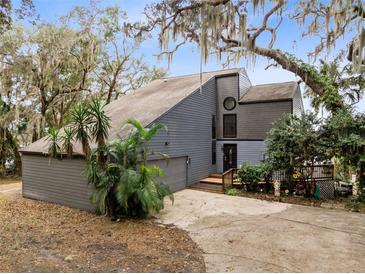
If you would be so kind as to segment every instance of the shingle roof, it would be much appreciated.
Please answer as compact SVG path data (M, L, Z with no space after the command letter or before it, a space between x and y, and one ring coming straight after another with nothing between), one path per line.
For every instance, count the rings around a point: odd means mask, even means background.
M108 141L114 140L116 137L125 135L129 132L129 128L125 123L130 117L139 120L145 126L147 126L174 106L200 88L200 73L190 75L158 79L153 81L149 84L129 94L123 96L106 106L106 113L111 119L111 126ZM48 150L48 142L45 136L39 140L20 150L22 153L42 153L46 154ZM202 83L205 83L214 77L238 73L242 69L230 69L224 70L202 73ZM75 154L82 154L82 149L80 143L74 143L74 150Z
M269 101L276 101L288 99L292 99L298 87L298 83L293 81L291 82L275 83L265 84L261 85L251 86L245 94L240 98L239 103L249 103Z

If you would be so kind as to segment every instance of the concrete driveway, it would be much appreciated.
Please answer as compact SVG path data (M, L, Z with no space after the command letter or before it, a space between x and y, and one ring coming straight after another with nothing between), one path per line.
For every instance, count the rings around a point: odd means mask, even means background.
M161 222L168 224L173 224L188 231L193 239L203 250L207 272L365 272L365 218L364 214L271 202L239 197L235 197L186 189L176 193L174 205L166 202L166 208L158 216Z

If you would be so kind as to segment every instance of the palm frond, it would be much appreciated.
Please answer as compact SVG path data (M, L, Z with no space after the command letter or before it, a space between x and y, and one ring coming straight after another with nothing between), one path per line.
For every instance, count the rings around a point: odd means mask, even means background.
M138 120L130 118L130 119L127 120L127 124L129 124L133 126L137 131L140 136L144 136L146 131L145 127L141 124Z
M62 141L63 141L62 146L63 152L69 157L67 158L71 158L73 153L73 144L74 132L71 127L67 127L65 128L64 129L64 134L62 137Z
M59 144L58 145L59 139L59 129L54 128L50 128L49 131L47 139L49 144L48 151L49 157L51 158L55 158L59 153L62 157L61 148Z
M167 131L167 127L165 125L161 124L154 124L150 127L149 127L146 133L143 137L145 141L149 141L154 137L155 137L158 132L162 129L165 129L163 130Z

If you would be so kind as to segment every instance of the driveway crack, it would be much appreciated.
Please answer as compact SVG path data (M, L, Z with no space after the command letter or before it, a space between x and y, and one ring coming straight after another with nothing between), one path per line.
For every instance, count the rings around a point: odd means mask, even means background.
M320 228L343 233L356 235L364 237L365 235L365 234L363 234L355 232L343 230L329 227L315 224L313 223L301 221L289 219L281 217L274 217L272 218L276 218L287 221L292 222L314 226Z

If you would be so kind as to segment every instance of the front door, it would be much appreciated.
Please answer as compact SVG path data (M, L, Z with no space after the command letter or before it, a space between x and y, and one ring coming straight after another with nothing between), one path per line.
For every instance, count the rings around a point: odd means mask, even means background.
M231 168L236 168L237 166L237 145L235 144L224 144L223 151L223 173Z

